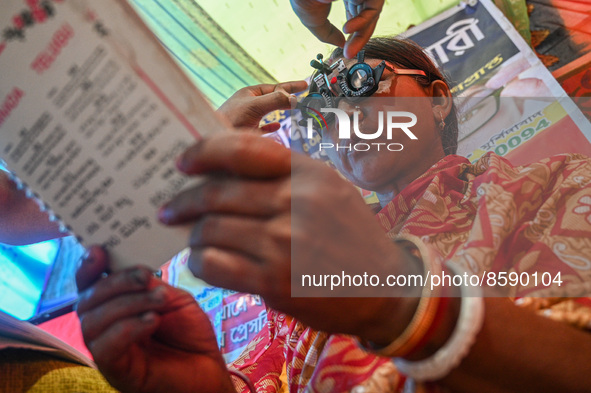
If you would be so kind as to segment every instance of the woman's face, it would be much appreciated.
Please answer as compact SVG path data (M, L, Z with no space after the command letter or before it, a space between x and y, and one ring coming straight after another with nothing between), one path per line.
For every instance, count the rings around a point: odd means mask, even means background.
M340 148L332 148L326 149L329 158L341 173L350 181L362 188L384 194L392 191L397 192L424 172L444 156L438 127L434 117L431 88L423 86L416 81L415 76L396 74L386 68L380 80L378 90L372 96L357 103L340 99L339 109L344 110L351 118L351 139L338 140L338 125L322 133L322 142L342 146L351 145L352 149ZM416 116L417 123L407 129L418 139L412 139L401 128L393 128L390 140L387 136L388 122L386 115L389 111L401 111L410 112ZM374 139L364 140L354 134L354 111L359 112L358 119L359 131L364 134L371 134L378 131L380 112L383 119L383 133ZM395 116L392 120L399 123L408 123L412 119L405 116L401 117ZM375 67L382 61L378 59L365 59L371 67ZM370 146L368 151L356 151L353 145L360 144L358 150L364 150ZM345 63L350 67L355 62Z

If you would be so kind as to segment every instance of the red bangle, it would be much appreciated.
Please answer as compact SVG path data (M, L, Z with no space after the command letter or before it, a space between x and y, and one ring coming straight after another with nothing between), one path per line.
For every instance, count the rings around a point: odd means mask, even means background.
M406 353L399 355L403 357L407 356L423 348L429 341L433 336L440 326L444 318L448 311L450 302L450 297L440 297L439 300L438 307L435 315L429 327L419 341L415 343L415 345L407 349Z

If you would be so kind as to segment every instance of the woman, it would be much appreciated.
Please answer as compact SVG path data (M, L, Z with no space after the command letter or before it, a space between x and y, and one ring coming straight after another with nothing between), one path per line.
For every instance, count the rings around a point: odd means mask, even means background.
M589 334L577 328L589 324L589 312L572 300L553 305L557 299L520 300L568 323L557 322L514 304L515 295L584 296L587 270L591 266L584 251L591 248L586 203L591 200L589 161L579 156L558 156L524 168L515 168L499 157L489 154L472 166L466 159L452 155L456 129L449 89L422 50L407 41L375 40L366 46L366 61L373 67L385 59L392 69L422 71L424 76L385 71L376 94L392 98L414 97L405 108L417 115L416 139L405 143L402 152L374 151L366 155L333 150L329 155L341 173L355 184L377 192L384 206L375 219L352 186L323 164L289 152L266 139L246 134L221 134L206 138L179 157L178 168L189 175L207 175L207 182L180 195L160 210L160 220L169 225L193 222L191 271L211 284L262 295L269 306L286 314L270 310L269 342L262 337L231 367L243 370L261 391L274 391L284 362L290 391L400 391L407 381L398 368L422 380L420 388L459 391L585 391L591 383L587 355L591 345ZM141 268L118 272L91 285L106 267L107 255L95 247L79 272L79 286L84 290L78 308L86 341L106 379L123 391L234 391L205 316L189 296L156 280ZM478 285L414 288L383 287L384 292L363 292L370 298L292 298L290 290L299 285L289 264L301 272L314 268L333 273L413 276L442 275L461 276L464 271L484 278L489 271L523 273L561 272L566 279L540 288L504 285L511 297L473 297L480 289ZM345 103L340 108L354 115L357 110L361 131L374 130L369 110ZM336 141L334 131L325 131L324 141ZM246 383L234 377L235 387L246 390Z

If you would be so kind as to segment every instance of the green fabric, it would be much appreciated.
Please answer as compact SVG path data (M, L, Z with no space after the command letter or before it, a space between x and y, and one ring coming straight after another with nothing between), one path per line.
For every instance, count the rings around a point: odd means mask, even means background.
M129 2L134 6L140 15L189 76L216 108L226 100L237 90L245 86L263 83L276 83L275 79L248 54L195 2L186 0L133 0Z
M0 351L0 393L113 393L117 391L108 384L99 371L92 368L61 360L41 352L19 349L6 349Z
M531 46L531 40L530 23L525 0L494 0L495 5L499 8L529 45Z

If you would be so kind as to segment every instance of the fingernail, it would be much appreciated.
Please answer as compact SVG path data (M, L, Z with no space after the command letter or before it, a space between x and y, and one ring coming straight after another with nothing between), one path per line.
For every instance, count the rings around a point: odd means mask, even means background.
M182 153L181 155L177 157L175 161L175 165L178 170L182 172L184 172L185 168L185 163L184 156Z
M202 139L200 138L192 146L188 148L182 153L176 157L175 164L178 170L182 172L186 172L189 168L190 161L186 157L189 152L193 152L199 149L202 143Z
M130 277L132 281L142 287L144 287L148 284L149 280L149 274L147 274L144 270L138 269L134 269L130 271Z
M165 289L163 286L159 286L152 290L150 297L156 304L160 304L164 303L165 299Z
M94 253L90 250L87 250L83 256L82 259L82 263L85 265L91 265L95 263L95 257Z
M78 307L78 304L82 301L87 299L92 296L94 292L94 288L92 287L80 292L79 291L78 298L76 304L76 311Z
M88 262L88 260L90 256L90 254L88 250L86 250L82 256L77 260L77 270L81 268L82 266L83 265L92 264L92 262Z
M171 212L167 205L162 205L159 209L157 214L158 216L159 221L163 223L167 223L170 221L171 217Z
M156 316L154 312L146 312L140 317L141 321L147 323L151 323L155 320Z

